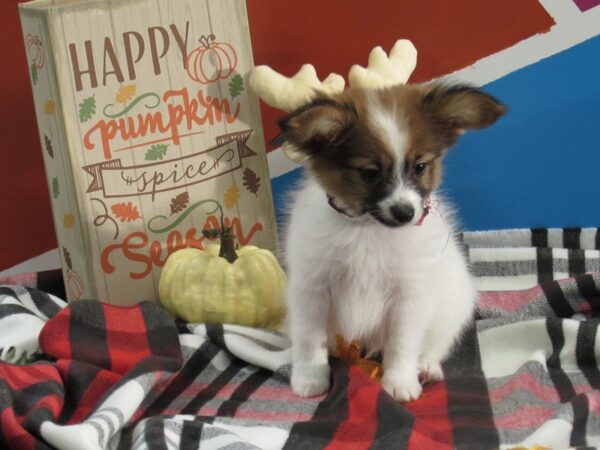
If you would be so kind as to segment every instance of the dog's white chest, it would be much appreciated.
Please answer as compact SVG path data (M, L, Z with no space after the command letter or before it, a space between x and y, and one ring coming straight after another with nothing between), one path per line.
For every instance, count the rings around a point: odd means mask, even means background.
M347 341L357 340L371 352L381 351L383 346L386 324L386 312L391 302L390 293L385 281L377 277L372 277L371 283L367 284L357 282L356 278L348 274L345 280L336 282L331 288L332 299L328 323L330 346L335 343L335 335L339 334Z
M391 244L377 241L369 243L370 236L357 234L355 238L360 245L354 246L344 245L334 249L335 261L331 261L331 267L336 266L332 271L329 286L329 294L331 298L328 325L330 344L335 343L335 335L340 333L347 341L358 340L372 353L382 350L387 323L388 311L393 301L398 282L393 276L394 269L390 265L389 253ZM335 245L335 240L331 240L329 245Z

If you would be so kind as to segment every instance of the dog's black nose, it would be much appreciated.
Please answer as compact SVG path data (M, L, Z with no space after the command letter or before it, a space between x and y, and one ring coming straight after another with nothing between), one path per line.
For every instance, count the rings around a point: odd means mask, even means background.
M410 222L414 216L415 212L413 206L407 203L402 203L394 205L390 208L390 212L393 217L397 221L402 224Z

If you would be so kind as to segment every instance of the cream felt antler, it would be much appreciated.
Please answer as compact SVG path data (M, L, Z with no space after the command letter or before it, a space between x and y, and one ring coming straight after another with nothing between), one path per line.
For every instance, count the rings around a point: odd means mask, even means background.
M370 52L367 69L355 64L350 70L348 76L350 86L354 87L378 89L387 87L398 84L405 84L415 68L417 59L417 51L411 41L404 39L396 42L389 54L389 57L381 47L376 47Z
M320 92L327 94L342 92L345 86L345 81L339 74L331 73L325 80L320 81L312 64L305 64L295 75L290 78L284 76L265 65L255 67L250 75L249 82L251 88L264 102L273 107L287 111L292 110L307 103Z

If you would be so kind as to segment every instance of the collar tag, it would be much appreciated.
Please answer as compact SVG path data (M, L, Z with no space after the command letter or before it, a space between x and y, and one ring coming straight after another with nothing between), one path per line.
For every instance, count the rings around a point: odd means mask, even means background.
M431 209L431 201L429 197L425 199L423 207L423 211L420 217L416 223L414 225L421 226Z

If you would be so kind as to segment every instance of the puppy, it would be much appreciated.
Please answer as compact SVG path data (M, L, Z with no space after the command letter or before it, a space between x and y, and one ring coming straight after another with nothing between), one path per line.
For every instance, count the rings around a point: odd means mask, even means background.
M325 393L331 384L328 355L335 345L335 334L341 334L347 341L358 340L370 355L381 352L383 359L383 388L399 401L416 400L422 392L421 382L441 380L443 376L441 365L472 316L477 294L465 260L455 239L452 212L435 192L441 177L443 156L464 131L488 127L504 113L505 107L493 97L473 87L460 85L429 84L425 85L399 85L381 90L349 89L335 96L322 95L280 119L279 124L287 143L306 158L307 178L293 201L285 248L285 256L289 278L287 294L293 363L291 386L297 394L307 397Z

